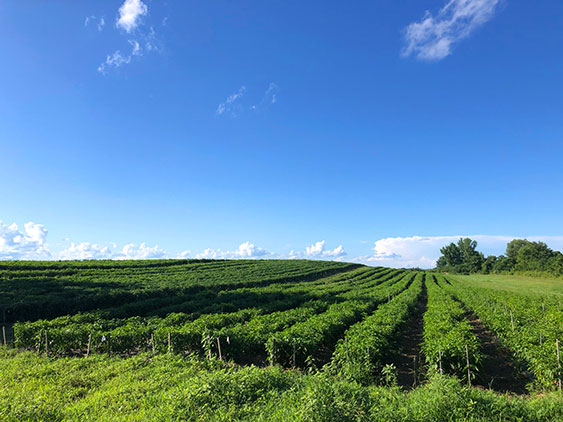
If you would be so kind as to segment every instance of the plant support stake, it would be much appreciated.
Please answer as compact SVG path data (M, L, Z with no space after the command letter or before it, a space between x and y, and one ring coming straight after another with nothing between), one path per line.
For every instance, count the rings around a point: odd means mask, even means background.
M471 379L470 366L469 359L468 346L466 342L465 346L466 354L467 367L468 377L468 384L470 388L471 386Z
M439 367L440 375L443 375L442 362L442 356L441 347L439 347Z
M86 357L89 357L91 349L91 345L92 335L90 332L88 340L87 349Z
M219 360L222 360L222 356L221 347L220 339L218 336L216 339L218 348L218 352Z
M556 340L556 348L557 354L558 368L559 376L558 383L559 389L561 392L562 388L562 386L561 373L560 375L561 369L560 357L559 342L557 338Z
M41 330L39 335L39 339L37 345L37 352L39 355L40 351L42 342L42 338L43 330Z

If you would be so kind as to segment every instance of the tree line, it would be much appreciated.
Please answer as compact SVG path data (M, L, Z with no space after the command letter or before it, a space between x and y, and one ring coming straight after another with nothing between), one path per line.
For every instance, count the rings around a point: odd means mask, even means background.
M436 264L436 269L441 271L466 274L471 273L513 273L517 272L540 273L559 277L563 275L563 253L550 249L545 242L535 242L524 239L515 239L507 243L505 254L498 256L491 255L486 257L477 250L477 241L467 238L460 238L457 243L452 243L440 249L441 255Z

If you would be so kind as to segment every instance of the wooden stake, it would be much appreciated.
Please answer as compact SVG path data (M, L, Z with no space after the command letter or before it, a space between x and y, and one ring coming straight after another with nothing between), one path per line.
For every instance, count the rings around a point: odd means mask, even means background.
M42 338L43 330L40 330L39 341L38 339L37 348L37 352L39 355L41 347L42 343Z
M222 356L221 347L220 339L218 336L216 339L218 348L218 352L219 360L222 360Z
M560 357L559 342L557 338L556 340L556 349L557 353L558 369L560 373L561 366L560 359ZM561 375L559 374L559 378L558 383L560 391L562 390L562 384Z
M171 334L172 333L168 332L168 340L167 338L168 344L168 353L170 353L172 349L171 340Z
M91 349L91 345L92 335L91 332L89 335L87 347L87 352L86 357L89 357Z
M467 365L468 377L468 384L470 388L471 386L471 377L469 359L468 346L469 345L465 344L466 356Z
M514 323L512 310L510 310L511 323L512 329L513 331L514 329Z
M440 374L443 375L442 362L442 356L441 347L439 347L439 366Z
M7 345L7 341L6 334L5 326L3 324L2 328L3 340L4 347L5 346Z
M544 313L545 311L545 304L542 300L542 307Z

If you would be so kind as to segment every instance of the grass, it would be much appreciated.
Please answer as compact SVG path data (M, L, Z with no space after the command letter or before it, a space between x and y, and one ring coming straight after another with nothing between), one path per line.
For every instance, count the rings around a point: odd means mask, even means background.
M563 420L563 407L560 393L521 397L497 395L489 391L465 388L456 378L435 375L426 384L408 393L394 387L363 386L324 372L308 373L274 368L241 367L213 360L203 360L193 357L182 358L172 355L152 356L145 354L126 359L99 355L88 358L51 359L28 352L17 352L0 347L0 421L166 421L175 420L198 421L434 421L478 420L483 421L546 421Z
M503 274L487 275L478 274L470 275L459 275L449 275L448 277L464 282L469 282L478 287L486 287L518 293L527 293L534 292L544 294L552 294L563 295L563 279L559 278L544 278L521 275L507 275Z

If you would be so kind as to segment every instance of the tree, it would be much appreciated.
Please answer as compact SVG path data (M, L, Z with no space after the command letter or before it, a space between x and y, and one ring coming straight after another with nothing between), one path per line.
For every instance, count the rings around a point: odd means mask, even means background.
M512 270L516 264L517 256L520 249L525 246L531 243L531 242L525 239L515 239L507 243L505 256L508 260L509 267L510 266Z
M442 256L438 259L437 264L438 268L454 272L469 273L477 272L481 271L483 263L485 260L484 255L476 250L477 242L468 238L460 238L457 244L452 243L440 249Z
M494 268L498 260L496 256L491 255L486 258L483 263L481 268L481 272L485 274L489 274L494 271Z
M493 265L492 271L495 273L508 272L512 270L512 267L510 259L503 255L499 255L501 256L497 257L495 262Z
M549 260L549 268L548 270L553 274L557 276L562 276L563 274L563 254L560 252L555 252L554 256Z
M536 271L540 272L544 271L548 271L551 258L555 256L554 251L549 248L544 242L533 242L525 241L528 243L518 248L516 259L516 263L514 267L517 271Z
M459 265L462 263L462 257L461 252L457 246L453 242L448 245L440 249L440 251L443 255L443 259L446 265L451 267Z

